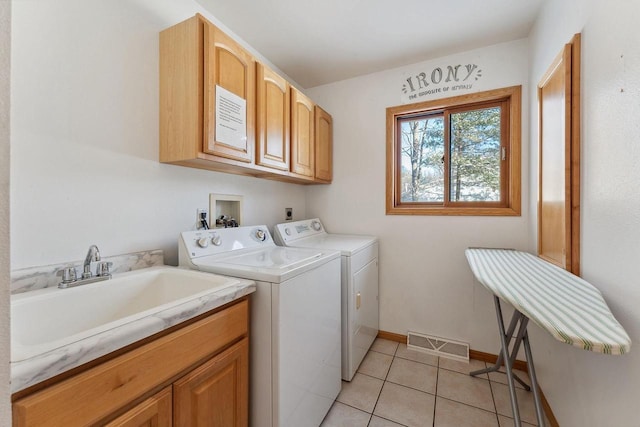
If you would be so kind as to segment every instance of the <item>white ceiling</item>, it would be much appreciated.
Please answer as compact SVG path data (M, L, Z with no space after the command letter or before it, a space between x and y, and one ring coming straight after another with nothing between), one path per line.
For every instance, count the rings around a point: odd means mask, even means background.
M198 0L207 10L304 88L307 88L481 47L526 37L544 0L320 0L315 1L295 0Z

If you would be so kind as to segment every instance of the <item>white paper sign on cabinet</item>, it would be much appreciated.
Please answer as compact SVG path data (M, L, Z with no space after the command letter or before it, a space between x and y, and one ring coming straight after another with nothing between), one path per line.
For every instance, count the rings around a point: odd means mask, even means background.
M216 123L215 138L217 142L241 149L246 148L247 134L246 107L246 100L227 90L220 86L216 86Z

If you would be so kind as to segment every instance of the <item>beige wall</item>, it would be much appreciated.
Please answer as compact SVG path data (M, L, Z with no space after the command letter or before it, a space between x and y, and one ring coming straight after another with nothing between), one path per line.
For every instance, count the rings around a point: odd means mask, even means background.
M193 228L198 208L208 208L210 193L244 195L244 225L265 223L270 226L285 220L285 207L293 207L295 218L302 219L305 214L305 186L160 164L158 160L158 35L160 31L200 12L215 21L197 2L190 0L133 0L124 2L61 0L55 2L23 0L13 3L12 30L13 63L12 96L12 174L11 187L12 231L11 264L13 269L81 259L91 244L97 244L104 256L157 248L164 249L168 263L177 264L177 239L180 232Z
M582 32L582 92L581 261L582 277L600 289L611 310L629 334L633 343L631 353L624 356L606 356L579 350L555 341L537 328L531 328L534 357L542 386L561 426L634 426L639 424L638 407L640 383L640 289L638 285L640 246L640 167L640 38L638 30L640 19L640 3L636 1L614 0L603 2L592 0L554 0L546 3L530 36L531 90L531 123L537 122L535 86L556 55L575 33ZM531 207L535 207L537 158L537 129L531 126ZM532 209L530 227L532 252L536 247L536 212Z
M308 90L312 97L332 114L334 126L334 180L331 186L308 188L307 209L310 216L320 216L330 232L372 234L380 236L380 329L405 335L409 330L469 342L473 349L495 353L499 350L492 296L474 281L463 252L468 246L488 246L526 249L528 245L528 101L526 39L462 53L318 87ZM403 104L402 84L409 77L426 70L429 76L433 68L468 63L477 64L482 70L482 78L473 81L473 87L467 92L447 92L452 95L486 90L515 85L523 85L523 201L523 215L519 217L458 217L385 215L385 188L386 108ZM442 92L420 100L443 98Z
M0 1L0 426L9 426L11 421L10 406L9 371L10 350L9 297L10 246L9 231L9 189L10 119L10 82L11 20L11 1Z

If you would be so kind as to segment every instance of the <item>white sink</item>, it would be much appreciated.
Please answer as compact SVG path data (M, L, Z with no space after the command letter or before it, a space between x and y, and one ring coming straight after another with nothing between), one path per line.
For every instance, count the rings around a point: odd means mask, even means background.
M243 280L178 268L165 266L142 269L117 275L109 280L66 289L48 289L12 295L11 300L11 362L18 362L80 341L151 316L159 316L161 312L173 309L190 301L206 297L210 294L248 282ZM172 316L190 318L174 311ZM193 305L185 304L190 310Z

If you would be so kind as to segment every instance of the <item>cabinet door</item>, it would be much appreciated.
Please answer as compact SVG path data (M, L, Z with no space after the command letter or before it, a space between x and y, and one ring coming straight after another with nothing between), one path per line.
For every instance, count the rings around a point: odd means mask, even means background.
M538 256L577 275L580 274L580 89L580 37L578 33L556 58L538 86L539 118L539 169L538 222Z
M171 387L169 386L150 398L141 403L109 423L104 427L140 427L144 426L151 427L171 427L172 423L172 396Z
M256 164L287 171L289 170L290 124L290 89L287 81L264 65L257 63L257 126Z
M317 105L315 108L315 179L326 182L331 182L332 178L332 162L333 156L332 147L333 143L332 138L332 116Z
M314 105L312 101L293 87L291 90L291 108L292 112L291 117L291 172L306 177L313 178L315 173L314 154Z
M204 32L205 41L204 56L205 82L204 115L204 135L203 152L217 156L245 162L253 162L255 138L255 62L252 56L237 43L213 25L205 23Z
M194 426L201 427L239 427L248 425L248 339L246 338L212 359L174 383L174 425L184 427Z

